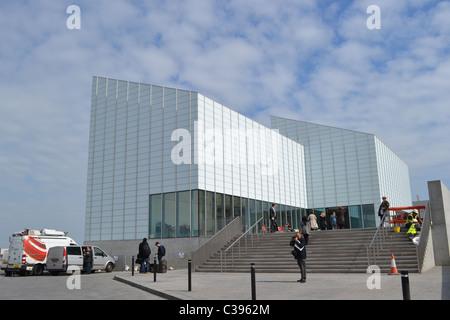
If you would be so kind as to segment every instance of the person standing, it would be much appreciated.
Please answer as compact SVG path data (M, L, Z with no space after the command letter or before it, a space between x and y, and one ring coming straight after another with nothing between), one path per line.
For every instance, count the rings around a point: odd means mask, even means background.
M158 257L158 261L161 261L164 256L165 256L166 252L165 247L158 242L156 242L155 245L158 249L157 253L156 253Z
M270 216L271 228L271 232L273 232L277 231L278 227L276 222L277 214L275 210L275 204L272 204L272 207L270 209Z
M311 227L309 222L306 216L302 217L301 229L301 233L302 235L305 240L305 244L308 245L308 243L309 235L311 231Z
M381 203L378 211L378 215L380 218L380 225L384 222L389 215L389 209L390 205L385 196L383 197L382 198L382 203Z
M321 230L327 230L327 224L325 211L324 213L323 211L319 217L319 225Z
M167 261L162 258L166 255L166 251L165 247L158 242L155 243L155 244L158 249L156 254L158 259L158 267L157 269L159 273L163 273L167 272ZM155 269L156 271L156 267L155 265Z
M150 257L151 251L146 238L144 238L142 242L139 245L139 251L138 256L141 261L141 265L140 272L143 273L148 273L150 270Z
M296 282L305 283L306 281L306 245L305 240L301 233L297 232L295 236L293 236L290 242L290 246L294 246L294 252L296 253L295 258L297 261L298 265L300 269L301 277L302 278Z
M336 213L337 219L337 225L338 229L345 229L345 212L342 206L340 206Z
M82 249L83 261L83 265L82 269L85 270L86 270L86 257L85 259L86 253L86 248L84 248Z
M311 211L308 217L309 223L310 221L310 226L313 231L318 229L317 218L313 212L314 211Z
M93 254L92 249L88 246L86 249L84 257L84 262L82 263L86 266L85 267L86 274L91 274L92 267L93 263Z
M332 230L338 229L337 228L337 223L336 212L332 211L334 212L330 215L330 222Z

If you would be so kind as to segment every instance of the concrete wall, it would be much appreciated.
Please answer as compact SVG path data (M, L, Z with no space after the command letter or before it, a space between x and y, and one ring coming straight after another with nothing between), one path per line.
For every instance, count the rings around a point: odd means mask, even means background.
M428 187L430 200L431 218L431 231L435 264L437 266L450 266L450 247L449 243L450 239L450 192L444 184L439 180L437 181L428 181Z
M434 267L435 266L435 262L433 244L431 228L431 213L429 201L422 201L420 202L414 202L413 205L416 206L423 205L427 208L423 217L423 221L422 228L420 234L420 242L418 248L419 272L424 272Z
M204 237L183 238L163 239L147 239L151 249L150 263L153 263L157 248L155 244L158 240L166 249L166 255L164 258L167 262L168 267L172 267L176 269L183 269L188 267L188 260L192 259L194 267L202 263L238 235L242 234L242 219L239 217L235 219L212 238ZM137 258L139 245L143 240L123 240L109 241L93 241L85 242L84 245L94 245L101 248L112 256L116 257L116 263L115 270L120 271L125 270L125 265L132 266L132 257Z
M197 237L191 238L158 239L148 239L148 240L152 253L150 257L150 262L153 263L157 248L154 242L159 241L166 249L166 255L164 258L167 262L168 267L172 267L176 269L187 268L189 259L191 258L191 253L209 240L209 238ZM111 255L117 257L115 271L123 271L126 264L131 268L132 256L137 257L139 244L143 239L139 240L128 240L106 241L90 241L83 243L98 246Z

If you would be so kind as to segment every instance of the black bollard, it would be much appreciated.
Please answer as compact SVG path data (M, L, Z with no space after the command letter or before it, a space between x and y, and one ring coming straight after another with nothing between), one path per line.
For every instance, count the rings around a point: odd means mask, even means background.
M132 264L131 262L132 267L131 265L132 271L132 276L134 276L135 263L134 256L132 256Z
M188 291L192 291L192 286L191 269L191 260L188 260Z
M154 259L154 282L156 282L157 275L155 274L157 274L157 270L156 257Z
M251 286L252 296L252 300L256 300L256 292L255 275L255 264L253 263L251 263Z
M401 271L401 278L402 286L403 300L411 300L410 293L409 280L408 271Z

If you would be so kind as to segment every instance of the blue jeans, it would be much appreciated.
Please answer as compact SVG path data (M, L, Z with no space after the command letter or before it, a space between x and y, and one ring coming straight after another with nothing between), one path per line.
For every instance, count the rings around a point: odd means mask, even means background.
M144 273L148 273L150 270L150 262L149 258L146 258L141 260L141 267L140 271Z
M86 265L86 274L91 274L92 264L93 263L87 262Z

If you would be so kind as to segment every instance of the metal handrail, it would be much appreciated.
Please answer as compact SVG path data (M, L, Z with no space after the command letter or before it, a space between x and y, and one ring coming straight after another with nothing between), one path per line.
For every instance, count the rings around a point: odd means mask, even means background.
M383 226L385 218L385 216L383 216L383 217L380 224L377 229L373 238L369 246L369 248L372 248L374 242L376 238L379 231Z
M241 217L237 216L230 222L224 227L210 238L196 250L191 254L191 258L194 268L196 268L205 262L214 254L221 250L226 244L238 235L242 234L242 228Z
M240 239L248 234L262 219L263 221L263 218L261 218L254 224L245 232L236 240L226 249L224 251L226 252L227 251L237 243Z
M234 257L233 253L234 246L238 243L240 243L240 241L244 236L246 241L248 240L247 239L247 235L249 235L251 230L261 222L264 218L265 217L262 217L254 224L229 246L225 250L221 250L220 253L221 273L223 270L223 253L225 253L225 261L226 259L226 254L231 248L232 250L232 263L234 263ZM259 233L256 233L258 238L259 240ZM240 256L240 245L239 247L239 258ZM252 238L252 248L253 246L253 236ZM226 268L226 260L225 262L225 270ZM246 242L246 247L247 249L247 242ZM264 231L263 234L264 236Z
M371 242L369 246L367 246L367 259L369 267L372 264L376 264L376 256L380 254L379 253L383 246L383 243L386 237L387 228L385 227L384 226L386 216L383 216L379 225Z

